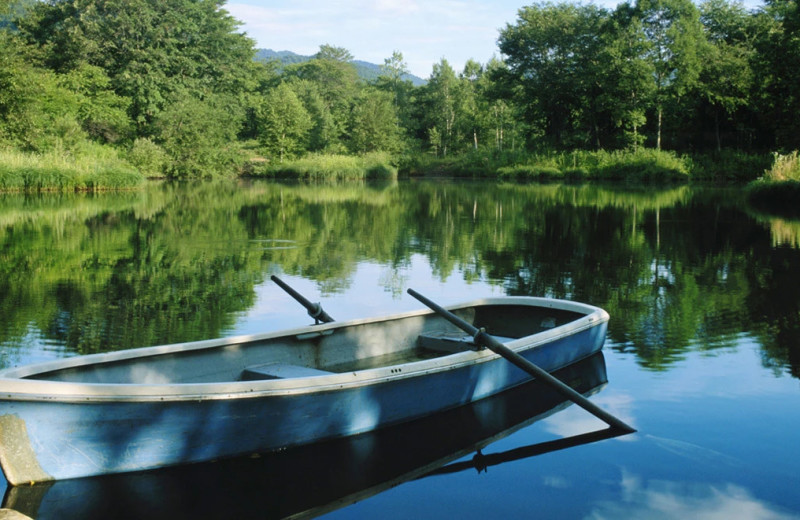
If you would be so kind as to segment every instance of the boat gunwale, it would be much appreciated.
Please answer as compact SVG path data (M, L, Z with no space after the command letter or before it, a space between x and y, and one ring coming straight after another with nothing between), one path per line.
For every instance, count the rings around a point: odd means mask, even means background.
M431 310L422 309L392 315L357 319L256 334L130 349L114 352L78 356L17 367L0 371L0 399L19 401L44 401L70 403L206 401L291 395L340 390L423 376L496 360L501 357L488 349L463 351L428 359L326 375L250 381L225 381L198 383L87 383L33 379L23 379L32 375L77 367L165 355L171 355L312 333L319 334L351 327L418 317L434 314ZM464 302L446 308L453 310L483 306L517 305L550 308L586 314L577 319L553 328L509 341L505 345L517 352L523 352L595 327L610 320L606 310L588 304L566 300L540 297L493 297Z

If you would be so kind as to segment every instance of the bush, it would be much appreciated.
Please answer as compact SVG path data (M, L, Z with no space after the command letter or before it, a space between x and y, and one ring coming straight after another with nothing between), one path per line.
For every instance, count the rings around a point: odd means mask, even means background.
M168 156L162 148L148 138L137 138L128 152L126 157L129 162L138 169L144 175L149 178L163 177L169 160Z
M360 156L353 156L326 154L313 154L302 158L281 163L251 163L251 176L258 177L330 180L375 179L389 179L396 178L398 173L397 167L393 165L389 154L382 152L374 152Z

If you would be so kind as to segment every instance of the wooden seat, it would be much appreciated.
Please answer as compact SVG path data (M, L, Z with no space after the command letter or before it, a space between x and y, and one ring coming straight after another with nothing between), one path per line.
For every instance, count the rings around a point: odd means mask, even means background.
M334 373L309 367L280 363L266 363L266 364L250 366L244 369L241 376L241 380L246 381L276 379L296 378L329 375Z

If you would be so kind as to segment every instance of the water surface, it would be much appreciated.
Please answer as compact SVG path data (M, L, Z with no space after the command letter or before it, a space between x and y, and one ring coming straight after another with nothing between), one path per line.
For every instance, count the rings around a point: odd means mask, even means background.
M351 504L336 504L330 518L401 517L683 518L687 517L800 518L800 447L796 441L800 418L800 223L767 217L749 210L739 190L686 187L634 190L613 187L404 181L384 184L312 185L265 183L162 184L139 192L92 195L0 195L0 366L142 346L240 334L309 324L306 312L268 280L276 273L339 320L421 308L404 290L410 287L443 304L487 296L530 295L575 299L603 307L612 315L604 357L608 382L591 399L636 427L637 433L492 466L484 472L463 471L410 480ZM574 406L527 425L481 450L484 456L602 428L600 422ZM254 517L280 515L267 488L252 494ZM170 494L152 493L154 514ZM193 478L174 474L170 482Z

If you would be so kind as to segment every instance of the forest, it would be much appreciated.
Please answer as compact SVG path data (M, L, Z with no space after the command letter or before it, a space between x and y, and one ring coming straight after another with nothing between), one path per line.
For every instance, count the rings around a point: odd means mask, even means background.
M402 77L408 70L400 49L387 56L376 80L359 79L349 50L325 43L312 60L283 66L276 61L256 61L256 46L219 0L0 0L0 188L129 186L146 177L190 178L276 175L306 161L305 172L364 168L379 175L441 171L452 173L481 171L500 176L582 175L658 165L677 174L753 180L780 163L779 178L800 178L800 92L800 11L795 1L766 0L764 7L753 11L732 0L638 0L607 9L590 4L540 2L519 8L518 16L498 32L498 57L484 63L451 64L444 58L434 65L425 85L416 86Z

